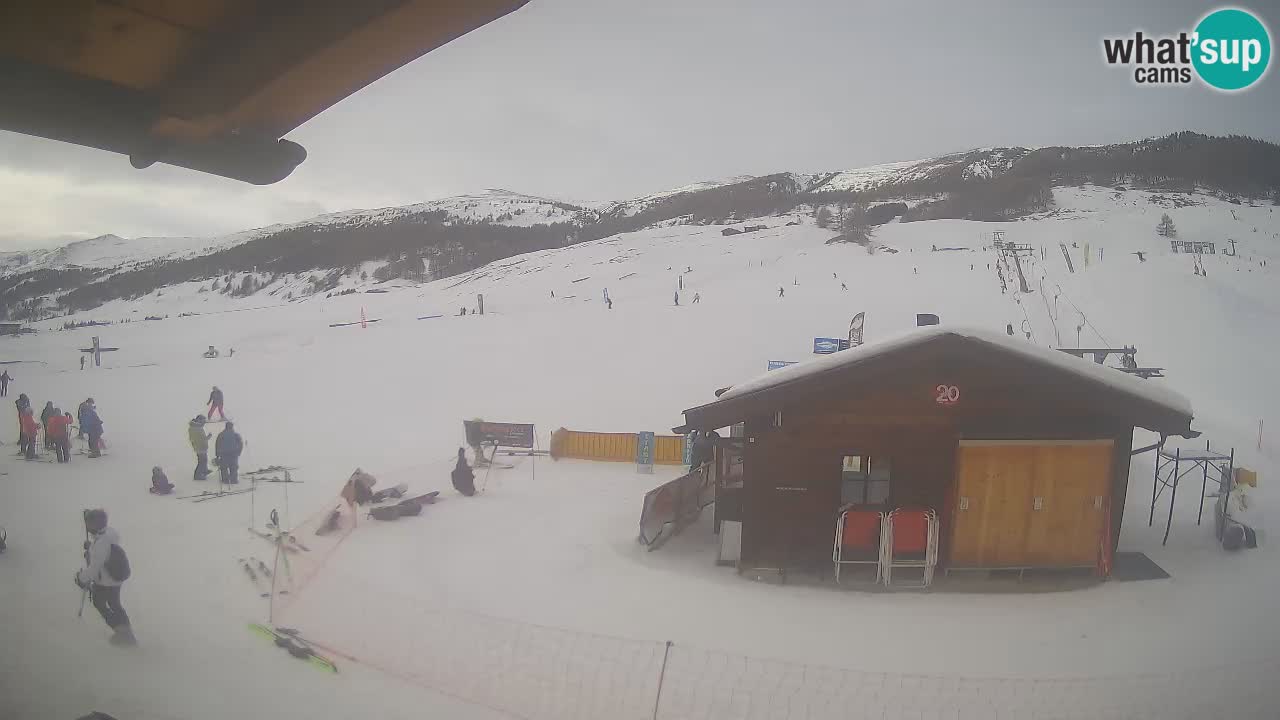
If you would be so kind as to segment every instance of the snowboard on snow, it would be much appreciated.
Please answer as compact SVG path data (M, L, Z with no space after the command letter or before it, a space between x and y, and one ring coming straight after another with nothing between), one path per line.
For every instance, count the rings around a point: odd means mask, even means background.
M397 503L379 506L370 509L369 516L375 519L387 521L409 516L416 516L421 514L424 505L434 503L439 494L438 490L415 497L401 500Z

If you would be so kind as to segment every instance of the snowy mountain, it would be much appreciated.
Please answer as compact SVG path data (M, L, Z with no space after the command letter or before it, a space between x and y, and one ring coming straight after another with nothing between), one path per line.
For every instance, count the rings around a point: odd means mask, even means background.
M699 182L637 198L591 207L497 189L398 207L335 212L296 223L276 225L213 238L144 238L128 241L111 234L50 250L0 255L0 306L8 317L23 319L94 307L112 299L133 298L180 283L253 273L261 275L243 287L247 295L283 274L315 276L304 293L333 290L336 276L355 270L380 273L379 280L449 277L522 252L566 246L650 227L719 224L827 206L834 208L881 203L870 216L876 225L899 217L904 222L949 219L1006 221L1053 209L1055 187L1103 186L1134 187L1233 200L1267 201L1280 196L1280 147L1246 138L1212 138L1183 132L1167 137L1111 146L979 149L926 159L828 173L782 173Z

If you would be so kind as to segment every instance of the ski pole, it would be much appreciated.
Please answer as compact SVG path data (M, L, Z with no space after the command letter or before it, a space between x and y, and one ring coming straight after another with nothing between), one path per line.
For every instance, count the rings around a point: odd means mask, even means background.
M86 569L89 564L89 552L90 543L88 538L89 533L86 525L85 534L85 540L83 544L83 555ZM82 596L77 615L77 619L82 618L85 603L88 593L88 586L82 589ZM82 518L88 511L86 510L82 512Z

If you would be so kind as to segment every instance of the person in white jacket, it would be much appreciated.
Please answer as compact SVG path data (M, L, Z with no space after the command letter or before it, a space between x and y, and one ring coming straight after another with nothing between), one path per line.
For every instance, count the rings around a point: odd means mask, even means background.
M120 596L123 582L129 578L128 560L120 544L119 533L109 526L106 512L100 509L84 511L84 519L86 531L92 539L86 542L86 566L76 574L76 585L89 592L94 606L114 633L110 641L117 645L136 645L129 618L121 603Z

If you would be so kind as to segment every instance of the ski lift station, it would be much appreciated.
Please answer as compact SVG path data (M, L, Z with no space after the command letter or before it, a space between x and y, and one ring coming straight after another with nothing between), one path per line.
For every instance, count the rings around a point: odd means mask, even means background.
M936 573L969 570L1085 569L1099 577L1109 576L1121 529L1136 427L1166 436L1194 437L1191 404L1179 394L1150 381L1003 334L933 325L875 344L864 345L778 369L720 392L715 401L685 410L679 433L728 429L706 470L716 494L716 526L721 536L721 561L756 579L782 581L792 572L847 583L862 579L890 585L928 585Z

